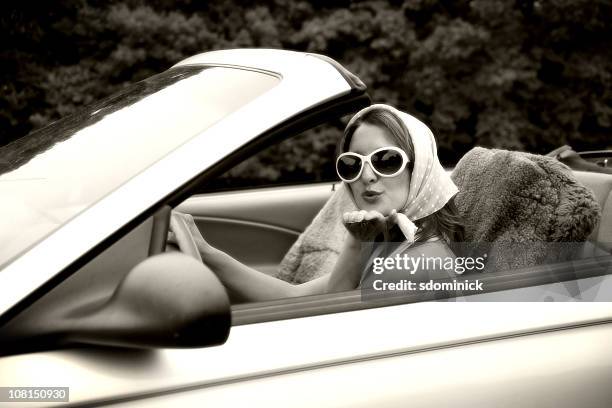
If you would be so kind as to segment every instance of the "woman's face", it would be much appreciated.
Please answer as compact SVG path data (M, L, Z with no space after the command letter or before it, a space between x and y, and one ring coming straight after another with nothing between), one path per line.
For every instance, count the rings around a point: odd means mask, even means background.
M365 163L361 176L355 181L349 184L356 203L359 209L368 211L375 210L386 216L390 213L392 209L401 210L406 202L409 193L410 177L408 168L404 169L401 173L393 177L381 177L372 170L369 164ZM363 155L367 155L379 148L389 146L399 147L384 128L374 125L363 123L354 131L349 147L350 151Z

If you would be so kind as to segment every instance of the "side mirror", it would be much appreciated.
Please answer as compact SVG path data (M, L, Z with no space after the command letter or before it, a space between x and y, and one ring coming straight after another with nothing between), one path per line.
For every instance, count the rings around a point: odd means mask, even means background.
M18 316L13 320L15 330L3 330L3 347L17 345L22 353L26 344L36 344L45 348L68 344L80 343L141 348L162 347L174 348L211 346L224 343L228 337L231 324L230 303L225 289L211 270L205 265L186 255L176 252L156 255L145 260L133 268L118 285L111 297L106 300L76 307L54 321L46 321L44 316L28 318L39 322L28 321L21 325Z

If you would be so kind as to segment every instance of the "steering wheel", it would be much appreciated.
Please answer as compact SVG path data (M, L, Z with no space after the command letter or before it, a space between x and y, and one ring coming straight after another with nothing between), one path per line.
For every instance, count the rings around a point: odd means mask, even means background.
M194 235L196 232L199 236L199 231L192 231L192 228L196 228L191 215L173 211L170 212L170 231L174 234L174 238L181 252L192 257L201 262L203 262ZM190 220L186 219L191 216Z

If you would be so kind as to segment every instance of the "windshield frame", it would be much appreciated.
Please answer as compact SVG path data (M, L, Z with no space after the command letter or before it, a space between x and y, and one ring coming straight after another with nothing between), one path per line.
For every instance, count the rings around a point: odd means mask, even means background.
M77 216L10 264L0 274L0 285L5 285L7 295L0 300L0 324L5 323L55 285L76 271L78 267L114 242L130 228L152 215L165 198L182 189L212 166L216 166L243 146L267 131L312 108L351 94L353 90L340 74L326 62L313 58L306 58L307 54L293 53L274 60L266 59L266 65L242 67L232 62L231 67L265 71L282 79L279 84L184 144L90 208ZM198 62L205 65L223 66L228 64L211 60ZM313 76L317 78L315 85L303 78ZM40 259L45 259L45 264L41 266ZM73 236L79 236L80 240L73 240Z
M74 114L53 123L1 149L8 171L0 176L0 193L8 198L0 206L5 214L13 214L1 223L0 234L9 244L0 250L0 269L8 264L83 211L114 191L133 177L216 123L276 86L281 81L277 75L248 69L202 65L175 67L134 84L121 91ZM247 91L235 95L227 92L235 83Z

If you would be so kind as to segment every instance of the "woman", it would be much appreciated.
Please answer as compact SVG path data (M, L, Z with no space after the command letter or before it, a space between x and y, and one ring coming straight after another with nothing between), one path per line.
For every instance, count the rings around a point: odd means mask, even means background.
M336 168L358 210L344 213L342 221L349 233L333 271L329 274L299 285L294 285L256 271L211 246L202 238L190 217L189 223L203 260L217 275L233 296L245 301L257 301L355 289L372 277L372 265L375 258L390 257L454 257L448 243L461 241L463 229L451 199L458 191L438 161L435 141L430 130L417 119L390 106L378 104L364 109L356 114L348 124L340 146L342 151L337 160ZM364 250L368 251L367 261L364 263ZM394 279L402 277L401 273L394 273ZM375 242L375 245L361 245L365 242Z

